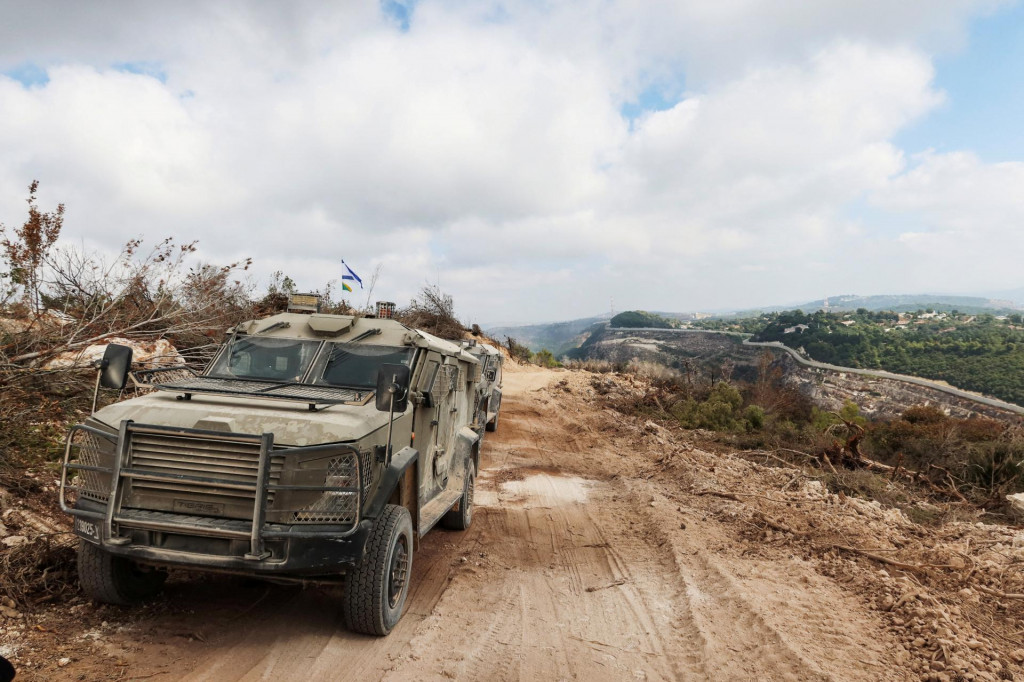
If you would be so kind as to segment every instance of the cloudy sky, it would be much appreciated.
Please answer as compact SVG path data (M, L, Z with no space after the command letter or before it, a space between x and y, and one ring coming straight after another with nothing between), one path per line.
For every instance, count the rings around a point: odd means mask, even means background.
M988 292L1024 287L1024 7L1008 0L446 0L307 2L68 2L0 0L0 223L19 224L29 181L39 179L41 204L66 203L65 237L89 248L112 251L129 237L199 239L202 258L218 263L252 255L261 288L270 272L281 269L309 289L339 277L342 257L363 276L382 266L375 297L407 302L425 282L440 282L465 320L499 323L570 319L615 309L702 310L796 302L842 293Z

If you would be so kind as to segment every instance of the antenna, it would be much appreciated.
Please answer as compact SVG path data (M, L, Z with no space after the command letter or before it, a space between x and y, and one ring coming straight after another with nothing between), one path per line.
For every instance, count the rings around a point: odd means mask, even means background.
M615 312L614 301L614 296L613 296L611 297L610 298L610 313L614 316Z

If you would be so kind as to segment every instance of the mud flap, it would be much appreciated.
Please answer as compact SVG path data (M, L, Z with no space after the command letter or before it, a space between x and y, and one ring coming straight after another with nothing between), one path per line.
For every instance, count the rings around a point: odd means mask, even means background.
M467 425L459 431L456 437L454 456L452 460L452 467L455 472L465 472L466 468L467 462L472 463L474 467L478 467L477 454L477 446L482 436ZM462 481L464 475L457 475L459 476L458 482L460 492Z

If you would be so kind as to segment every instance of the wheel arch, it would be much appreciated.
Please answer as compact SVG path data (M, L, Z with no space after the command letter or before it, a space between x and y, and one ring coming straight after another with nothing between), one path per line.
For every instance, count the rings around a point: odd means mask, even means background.
M402 499L402 489L401 485L407 472L415 473L419 458L419 452L411 447L405 447L393 455L390 463L383 473L380 482L364 508L364 517L371 519L379 518L388 504L399 504L407 506ZM416 527L416 516L415 509L410 509L410 513ZM415 476L413 477L415 491Z

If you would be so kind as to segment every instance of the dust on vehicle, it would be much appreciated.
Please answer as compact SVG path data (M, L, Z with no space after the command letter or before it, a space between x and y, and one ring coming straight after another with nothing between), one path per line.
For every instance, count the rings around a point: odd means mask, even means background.
M494 347L472 341L464 343L468 352L478 358L481 378L477 386L478 403L478 413L477 422L485 425L486 430L490 432L496 431L498 423L498 416L501 402L502 370L504 355Z
M295 301L314 310L284 313L236 325L204 372L156 371L133 377L157 390L98 410L68 435L61 480L61 508L73 515L75 532L80 536L79 575L84 592L97 601L119 604L138 602L158 592L169 567L224 572L271 579L343 583L341 607L347 627L358 632L385 636L402 617L418 540L436 524L459 530L470 526L482 431L496 425L500 394L500 354L481 345L461 346L385 318L318 314L308 301ZM101 373L104 386L120 388L127 382L131 349L111 346Z

